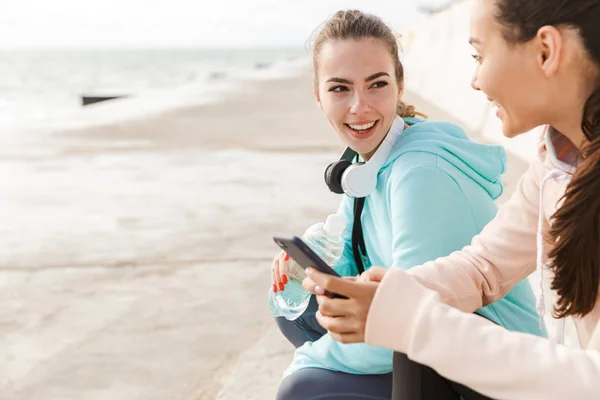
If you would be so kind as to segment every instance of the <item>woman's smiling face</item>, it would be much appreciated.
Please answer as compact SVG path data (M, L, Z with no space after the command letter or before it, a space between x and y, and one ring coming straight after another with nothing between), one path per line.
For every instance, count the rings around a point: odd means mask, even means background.
M397 115L398 102L402 92L396 79L394 62L383 42L373 38L364 38L357 40L351 39L330 41L323 46L318 56L318 88L317 99L330 124L346 145L368 160L375 152L385 137Z

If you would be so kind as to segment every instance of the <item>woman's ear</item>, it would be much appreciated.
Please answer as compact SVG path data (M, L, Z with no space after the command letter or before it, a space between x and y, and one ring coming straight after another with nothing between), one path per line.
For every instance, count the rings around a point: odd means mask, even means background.
M547 78L555 74L559 67L561 62L561 55L563 52L563 33L560 29L553 26L543 26L538 31L536 36L538 40L539 45L536 49L538 56L538 64Z

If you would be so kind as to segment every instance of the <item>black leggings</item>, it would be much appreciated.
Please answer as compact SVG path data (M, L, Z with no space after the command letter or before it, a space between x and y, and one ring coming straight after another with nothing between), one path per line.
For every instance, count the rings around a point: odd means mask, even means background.
M391 399L392 381L392 373L377 375L356 375L316 368L307 368L299 370L285 378L279 388L276 399L281 400L344 400L348 399L357 400L387 400Z
M298 370L284 379L279 388L277 395L277 400L340 400L345 399L364 400L459 400L461 395L465 400L487 400L488 398L480 395L463 386L447 380L428 367L416 363L408 359L404 354L394 353L393 373L378 375L355 375L341 372L315 368L309 368ZM315 317L318 306L313 295L307 309L297 320L289 321L281 317L276 319L277 324L284 335L295 347L299 347L307 341L315 341L327 332L318 323Z
M392 373L377 375L357 375L317 368L305 368L297 371L285 378L279 388L276 399L281 400L341 400L345 399L360 400L390 400L392 391ZM319 325L315 316L318 306L316 299L312 296L307 310L297 320L289 321L282 317L276 318L277 324L284 335L296 348L301 346L307 341L315 341L325 334L326 330Z
M448 380L440 375L431 368L417 363L408 359L407 355L400 353L394 353L393 368L393 387L392 400L427 400L431 399L440 400L491 400L491 399L476 392L467 387Z

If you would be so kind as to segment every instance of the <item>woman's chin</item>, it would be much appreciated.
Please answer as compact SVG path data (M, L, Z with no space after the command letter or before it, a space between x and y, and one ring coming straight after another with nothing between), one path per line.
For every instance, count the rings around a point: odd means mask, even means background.
M510 123L510 120L502 123L502 131L504 136L508 138L513 138L521 135L530 131L535 128L535 126L531 126L519 125Z
M507 124L503 124L502 129L502 133L504 137L508 138L512 138L517 135L515 133L515 132L508 127Z
M367 143L356 143L355 139L349 147L357 153L360 154L367 154L372 152L374 148L374 146L370 145Z
M361 139L356 138L351 135L345 135L344 140L347 146L357 153L363 155L367 154L371 154L375 152L383 138L377 138L378 135L372 135L369 137Z

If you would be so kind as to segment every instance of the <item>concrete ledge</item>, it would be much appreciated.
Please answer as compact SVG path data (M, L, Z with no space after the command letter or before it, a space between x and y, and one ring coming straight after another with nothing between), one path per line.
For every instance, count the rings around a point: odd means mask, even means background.
M222 380L223 388L218 396L218 400L257 400L274 399L280 382L282 378L282 373L292 360L293 356L293 346L285 339L276 326L273 325L257 343L240 355L239 359L230 376Z

